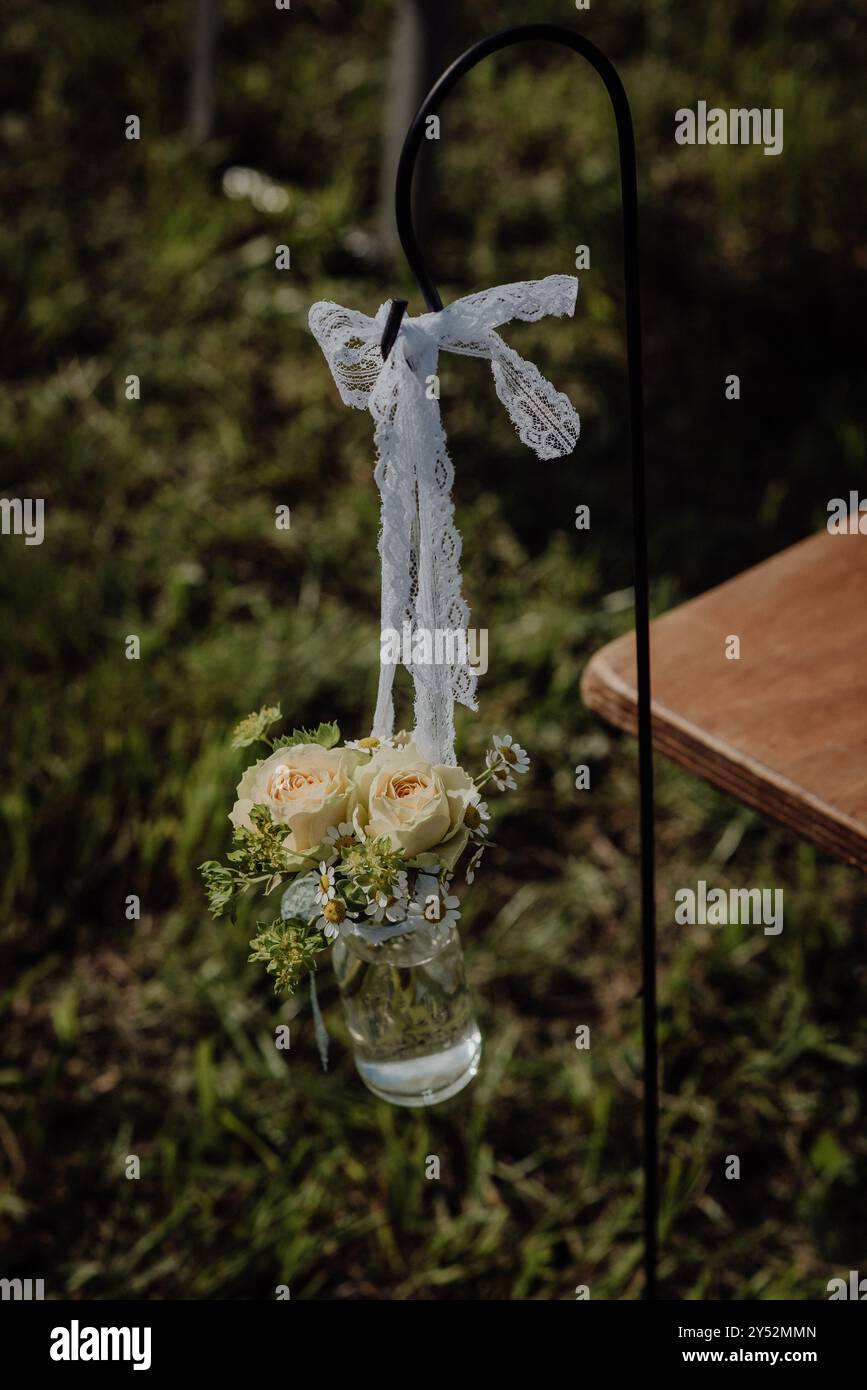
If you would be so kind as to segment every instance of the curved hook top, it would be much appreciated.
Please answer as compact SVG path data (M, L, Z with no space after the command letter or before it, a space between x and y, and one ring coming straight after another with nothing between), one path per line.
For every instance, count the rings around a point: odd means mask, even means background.
M486 37L470 47L446 70L431 89L414 118L404 142L397 170L395 201L397 230L404 253L429 310L440 311L443 305L420 248L413 225L411 200L413 175L428 116L436 112L442 101L461 78L488 55L521 42L537 40L553 42L569 48L583 56L601 76L609 95L616 118L620 156L621 184L627 235L637 220L637 199L633 127L627 96L619 75L607 56L590 41L574 31L562 26L543 24L528 24L507 29Z

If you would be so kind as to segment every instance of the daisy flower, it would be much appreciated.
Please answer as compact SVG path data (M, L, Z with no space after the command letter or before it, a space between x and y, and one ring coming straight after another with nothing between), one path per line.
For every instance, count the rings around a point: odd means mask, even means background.
M405 920L408 915L408 876L406 871L398 871L394 879L391 893L380 892L367 903L366 912L375 924L379 925L386 921L392 923Z
M361 739L345 742L344 746L348 749L372 753L385 746L392 746L392 739L381 739L372 734L367 737Z
M343 899L334 896L324 904L322 916L317 919L315 926L322 931L327 939L334 939L339 935L340 927L345 920L354 918L356 914L349 912Z
M526 751L507 734L503 737L493 735L494 748L502 760L509 765L511 771L521 774L526 773L529 769L530 761Z
M486 764L491 774L493 782L499 790L510 789L517 789L517 784L512 777L510 766L500 758L499 751L489 750L486 755Z
M472 800L465 810L464 822L470 830L472 835L476 837L485 836L487 832L486 828L490 818L490 811L485 801L479 799L479 792L473 793L476 799Z
M319 873L317 887L315 895L315 902L319 905L324 907L330 901L335 899L336 895L334 869L322 861L319 866Z
M485 846L481 846L473 855L468 863L465 876L466 883L470 884L474 881L475 873L483 858Z
M440 893L427 895L424 899L410 903L407 916L413 926L428 925L441 925L447 928L457 925L460 918L460 899L455 895L450 895L445 887ZM431 900L435 895L436 901Z
M357 843L355 828L351 822L344 822L332 827L326 833L324 844L330 846L331 851L326 862L331 865L336 861L342 851Z
M406 899L401 900L380 895L376 900L369 902L366 908L366 913L373 924L378 925L400 922L406 920L408 916L408 904Z
M460 899L455 895L451 895L446 892L441 897L442 910L440 918L440 924L447 928L456 926L461 917L460 908Z

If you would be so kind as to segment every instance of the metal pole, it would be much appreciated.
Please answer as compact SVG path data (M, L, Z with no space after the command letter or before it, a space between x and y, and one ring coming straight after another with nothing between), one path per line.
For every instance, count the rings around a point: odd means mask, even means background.
M519 43L544 40L569 48L587 60L602 78L614 110L618 137L623 214L625 302L633 506L633 545L638 708L641 898L643 1081L643 1162L644 1171L645 1299L656 1298L658 1215L658 1062L654 864L654 816L646 501L637 211L637 177L633 125L626 92L614 66L598 48L580 34L561 26L533 24L510 28L489 36L470 47L445 71L424 100L409 129L399 161L396 184L396 223L403 250L429 310L439 311L443 305L416 238L412 216L412 182L415 163L425 131L425 119L436 111L457 82L486 56Z

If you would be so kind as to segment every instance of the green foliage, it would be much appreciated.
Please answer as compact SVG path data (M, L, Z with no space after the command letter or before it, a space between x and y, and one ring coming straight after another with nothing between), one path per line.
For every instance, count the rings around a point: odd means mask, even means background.
M236 750L245 748L256 742L264 739L272 724L282 718L280 706L264 706L256 712L249 715L238 723L233 731L231 747Z
M272 739L267 736L272 725L282 718L280 705L263 707L241 720L233 730L231 746L238 751L258 741L264 741L274 749L304 744L317 744L327 749L333 748L340 741L340 729L336 722L321 722L316 729L295 729L290 733Z
M219 917L228 906L234 908L237 898L253 886L267 894L280 884L284 875L295 871L297 856L290 855L283 845L287 830L273 821L269 808L263 805L254 805L249 813L253 828L241 826L233 830L234 849L228 851L226 864L209 859L198 866L204 880L210 911L214 917Z
M405 867L405 857L403 851L393 849L388 836L369 838L344 850L341 857L341 866L354 885L356 892L350 891L350 901L360 904L364 902L366 897L374 897L380 894L390 894L397 874Z
M250 942L251 953L247 959L251 962L264 962L268 973L274 977L274 994L294 994L303 971L315 969L316 956L330 944L322 933L299 918L278 919L269 924L257 923L261 930Z
M283 844L286 838L286 828L273 820L270 810L266 805L258 804L249 809L252 828L241 826L234 830L233 840L236 847L228 853L227 858L236 868L238 875L252 880L259 876L273 877L286 871L291 856Z
M241 885L239 871L230 865L223 865L218 861L210 860L202 863L199 867L203 877L210 911L215 918L221 916L226 907L232 904L236 896L248 886L246 882Z
M333 748L340 741L340 729L336 722L320 723L315 730L301 729L294 729L291 734L279 737L274 742L274 748L285 747L301 744L317 744L327 749Z

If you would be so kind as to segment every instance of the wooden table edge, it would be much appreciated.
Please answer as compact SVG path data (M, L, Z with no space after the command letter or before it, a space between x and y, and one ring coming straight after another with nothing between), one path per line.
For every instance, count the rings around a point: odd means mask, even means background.
M701 778L708 781L830 853L867 873L867 851L861 826L846 815L753 757L747 756L726 741L699 729L687 719L653 698L651 702L652 741L654 749ZM580 690L586 707L614 726L632 735L637 735L637 687L624 679L611 663L612 654L629 648L634 655L635 637L630 632L606 645L591 657L581 677ZM753 768L763 769L758 777Z

